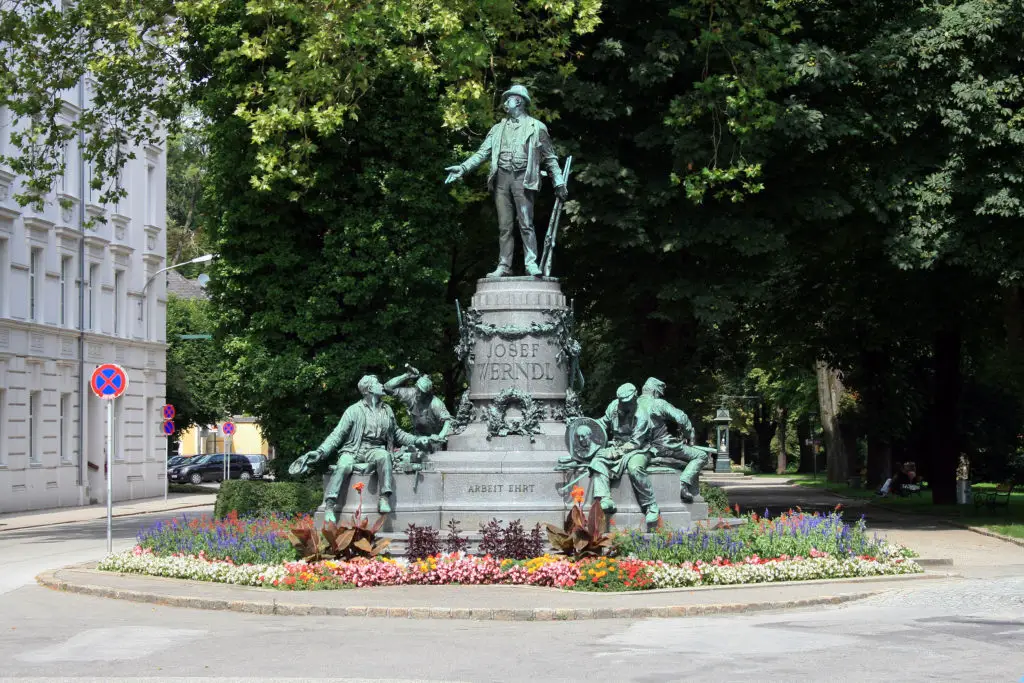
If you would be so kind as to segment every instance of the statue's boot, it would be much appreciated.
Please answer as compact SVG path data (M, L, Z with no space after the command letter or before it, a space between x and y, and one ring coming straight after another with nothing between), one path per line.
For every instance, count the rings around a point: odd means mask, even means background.
M491 278L496 278L505 277L511 275L511 269L503 265L499 264L495 270L489 273L484 277Z
M645 518L645 522L649 525L657 524L660 517L660 508L655 504L650 506L646 512Z
M617 511L617 507L612 499L607 497L603 497L600 501L600 506L603 511L607 514L613 514Z
M527 274L531 276L538 277L542 275L542 271L539 266L534 263L526 263L525 267Z
M386 495L382 494L379 498L378 503L378 512L381 514L388 514L391 512L391 508L388 499Z
M683 503L689 504L694 502L694 486L687 482L681 480L680 485L680 496Z
M333 502L330 504L325 506L325 511L324 520L325 524L335 524L337 521L334 504Z

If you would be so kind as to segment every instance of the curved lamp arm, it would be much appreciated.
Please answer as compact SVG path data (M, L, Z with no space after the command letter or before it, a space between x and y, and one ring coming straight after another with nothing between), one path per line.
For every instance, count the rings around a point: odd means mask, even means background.
M142 298L140 301L140 306L139 321L143 320L143 312L146 301L145 294L149 286L157 276L164 272L188 265L209 262L216 258L217 254L206 254L184 262L175 264L162 268L149 277L142 289Z

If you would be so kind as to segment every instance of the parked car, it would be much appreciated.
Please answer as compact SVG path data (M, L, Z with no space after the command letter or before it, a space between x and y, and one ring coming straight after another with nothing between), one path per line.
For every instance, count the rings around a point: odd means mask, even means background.
M167 460L167 465L168 469L175 467L189 460L189 456L182 456L173 456Z
M205 481L212 481L219 482L224 480L224 462L225 454L210 454L197 458L193 458L167 471L171 482L188 482L198 485ZM229 479L235 479L248 480L254 477L253 468L248 459L241 455L232 454L230 458Z
M243 456L248 459L253 468L254 476L255 478L260 479L264 478L269 472L268 459L265 455L259 454L247 454Z

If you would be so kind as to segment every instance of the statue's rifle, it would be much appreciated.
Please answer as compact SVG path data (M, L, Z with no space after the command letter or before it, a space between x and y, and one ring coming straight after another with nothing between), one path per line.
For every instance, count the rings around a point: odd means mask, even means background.
M556 198L555 204L551 216L547 232L545 238L543 251L540 266L544 277L550 277L552 266L553 253L557 240L557 232L564 203L562 199ZM571 155L566 158L565 167L563 174L563 184L567 187L571 171L572 157Z
M585 464L581 464L583 471L570 481L563 486L557 489L559 494L563 496L570 492L572 487L585 477L590 475L589 469L585 467Z

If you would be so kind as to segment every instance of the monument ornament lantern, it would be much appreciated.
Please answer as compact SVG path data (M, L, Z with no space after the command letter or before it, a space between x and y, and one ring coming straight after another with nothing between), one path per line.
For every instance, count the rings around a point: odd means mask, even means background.
M731 417L728 409L723 406L717 409L716 415L713 421L715 425L716 433L716 444L717 452L715 466L715 472L731 472L729 453L729 426L731 422Z

